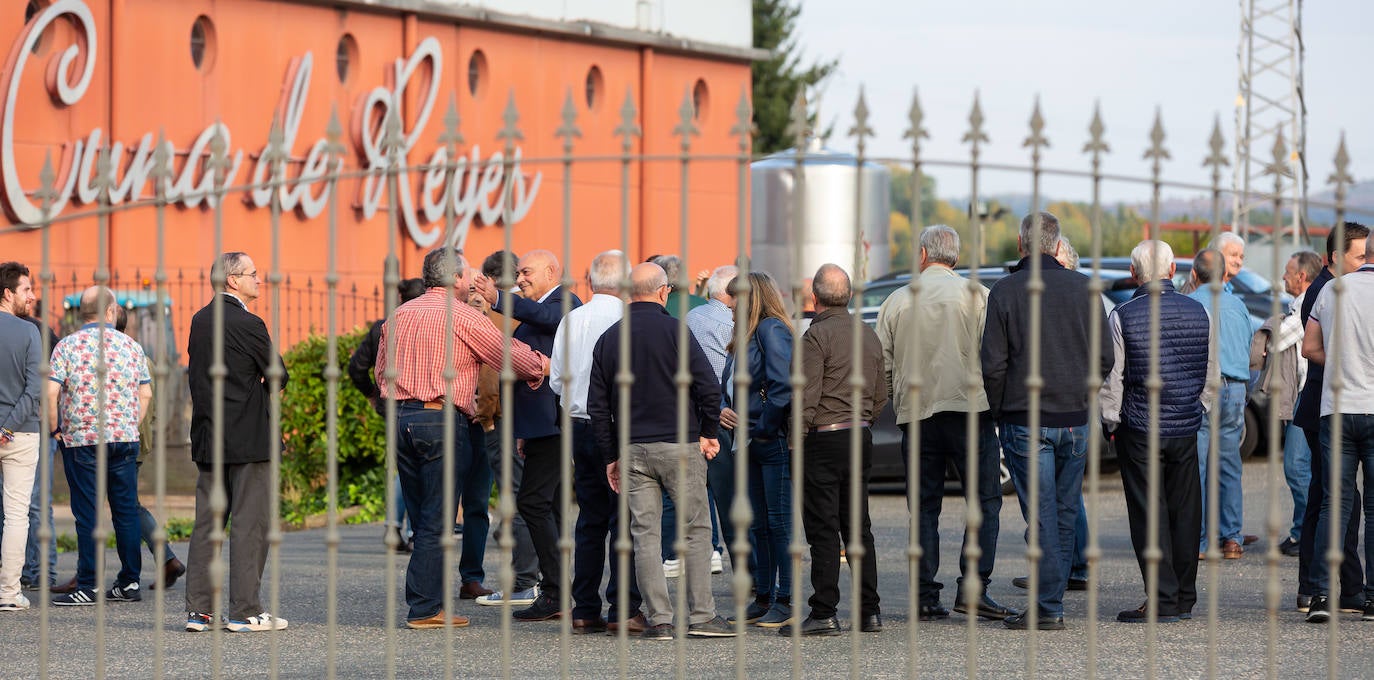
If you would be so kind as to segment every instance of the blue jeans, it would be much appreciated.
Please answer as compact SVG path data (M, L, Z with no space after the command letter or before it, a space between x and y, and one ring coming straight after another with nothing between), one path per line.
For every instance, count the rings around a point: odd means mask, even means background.
M1365 578L1364 599L1374 599L1374 529L1374 493L1369 493L1374 487L1374 414L1341 414L1342 431L1338 449L1332 445L1330 426L1333 416L1321 417L1320 443L1327 460L1340 466L1341 478L1339 513L1335 518L1343 528L1354 509L1354 500L1358 473L1362 467L1363 481ZM1331 490L1328 486L1322 497L1314 544L1314 554L1319 558L1324 555L1327 548L1330 523L1333 519ZM1314 595L1326 596L1329 592L1329 571L1323 559L1314 564L1310 572Z
M413 529L415 546L408 563L406 575L406 598L409 608L407 619L412 621L431 617L441 610L444 583L443 558L440 539L444 532L451 531L453 512L444 510L444 411L424 408L420 403L405 402L398 404L398 421L397 463L403 493ZM454 414L454 449L451 457L457 484L466 476L472 454L467 431L469 423L461 414Z
M403 493L402 492L398 473L396 477L393 481L394 491L395 519L394 528L403 529L402 538L408 538L413 532L413 528L409 526L408 517Z
M114 582L121 586L139 582L142 564L141 549L141 509L137 494L137 474L138 442L107 443L106 462L106 492L115 532L117 551L122 566ZM104 547L96 545L93 534L96 521L96 481L97 447L93 446L63 447L63 460L71 496L71 507L76 525L78 548L77 583L80 588L94 589L97 551L103 553Z
M1293 502L1292 525L1290 529L1290 539L1296 542L1301 540L1302 525L1308 499L1307 494L1311 479L1312 466L1311 461L1312 454L1308 447L1303 430L1290 421L1285 424L1283 447L1283 463L1285 478L1289 488Z
M1056 617L1063 615L1062 598L1072 566L1078 519L1082 502L1082 481L1085 468L1088 426L1052 428L1042 427L1034 440L1028 427L1003 422L1000 427L1001 444L1021 503L1037 502L1039 542L1042 553L1039 563L1039 589L1037 602L1040 615ZM1039 453L1035 473L1039 481L1038 498L1032 500L1029 494L1030 474L1030 448L1035 445Z
M765 598L790 600L792 589L792 567L788 549L792 534L791 491L791 459L786 440L776 439L769 441L752 440L749 445L749 498L753 513L751 532L757 552L753 573L755 596L761 601Z
M746 563L742 565L734 563L736 532L731 514L737 493L735 486L735 465L736 453L733 449L733 431L722 428L719 432L720 452L707 463L709 500L711 505L713 526L719 528L719 541L713 531L713 545L724 554L729 554L733 570L747 569L750 574L754 573L756 566L756 548L753 533L746 528L745 537L749 545ZM747 496L743 500L749 502Z
M1219 455L1219 515L1218 540L1222 542L1229 540L1241 541L1243 513L1243 490L1241 485L1242 465L1239 451L1244 429L1244 409L1246 401L1246 383L1227 379L1223 381L1219 394ZM1210 436L1210 414L1205 414L1197 436L1202 494L1203 522L1199 550L1205 552L1208 548L1207 530L1208 504L1208 455Z
M458 485L457 493L461 499L464 529L461 544L459 568L461 580L465 583L474 582L480 584L484 581L483 561L490 522L488 512L492 487L492 470L486 455L486 434L480 426L468 426L469 452L479 452L470 456L466 473L455 478Z

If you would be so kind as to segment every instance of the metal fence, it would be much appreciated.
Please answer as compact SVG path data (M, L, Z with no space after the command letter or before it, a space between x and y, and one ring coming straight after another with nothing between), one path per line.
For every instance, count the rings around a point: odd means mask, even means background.
M1047 176L1080 178L1091 191L1094 226L1102 210L1101 187L1106 183L1144 185L1152 192L1151 238L1158 238L1161 190L1205 191L1212 199L1212 238L1223 230L1222 205L1231 192L1223 183L1223 169L1228 163L1225 140L1218 124L1208 148L1189 152L1169 149L1162 121L1157 120L1147 140L1118 140L1113 144L1123 153L1142 153L1148 168L1139 176L1106 175L1101 168L1102 158L1110 152L1104 122L1095 111L1090 117L1084 144L1085 169L1046 168L1041 164L1041 151L1049 144L1038 105L1033 109L1025 141L1027 160L1023 165L994 165L983 162L982 153L990 142L984 130L984 114L975 98L965 131L943 134L962 134L969 150L967 158L933 159L923 156L923 141L927 136L920 104L913 97L905 138L910 141L910 157L874 159L868 155L868 142L874 133L869 124L869 112L861 95L847 129L857 151L858 164L873 159L910 166L914 183L922 181L923 171L933 167L950 167L968 170L970 202L977 205L986 171L1021 173L1028 179L1034 211L1041 203L1040 181ZM323 407L328 418L329 494L328 522L323 539L324 556L314 558L314 577L326 581L325 596L315 613L299 613L316 624L326 637L323 653L313 658L304 672L332 677L381 673L391 678L407 669L399 650L407 643L401 639L402 560L389 552L382 574L368 573L365 578L381 581L384 596L371 589L365 603L356 599L358 573L340 570L340 520L337 506L338 394L344 387L337 371L326 371L327 397ZM526 134L554 134L564 142L562 156L523 159L523 163L560 169L566 179L578 164L609 164L621 167L620 239L606 244L631 254L630 167L638 163L674 164L681 168L681 223L693 207L689 198L689 167L703 161L736 163L739 195L736 249L743 254L749 250L746 196L750 155L751 114L749 100L741 98L736 109L738 154L724 158L695 155L691 96L684 98L680 122L674 132L680 141L680 153L666 156L646 156L633 153L640 130L633 97L627 97L615 135L624 142L620 157L584 157L577 155L578 123L575 109L569 106L559 130L520 130L518 111L511 104L501 136L506 145L505 168L509 173L514 142ZM336 359L336 340L340 331L381 315L372 297L338 289L334 255L339 245L337 192L331 191L328 211L330 268L323 281L289 284L289 256L276 245L282 228L281 188L286 181L286 150L277 131L267 153L277 159L271 179L263 186L271 190L272 269L267 277L266 318L275 348L285 346L309 332L328 332L330 362ZM134 211L151 214L158 224L158 265L154 271L133 274L139 288L148 287L155 295L155 328L169 328L168 314L178 318L175 341L158 344L153 380L165 381L177 370L167 349L183 336L190 310L209 297L203 272L192 275L168 268L162 251L166 206L162 179L170 175L172 161L159 144L150 173L158 193L152 200L110 207L109 154L106 148L94 182L102 204L91 212L101 223L98 261L106 262L108 230L103 225L113 213ZM805 676L813 666L844 658L851 678L873 674L863 632L851 625L847 649L803 644L796 638L789 646L770 647L758 657L759 631L743 624L750 585L750 577L741 570L729 581L739 636L735 639L731 673L739 678L767 675ZM915 572L921 552L916 539L920 507L910 500L909 548L896 559L903 559L911 575L906 586L906 608L884 610L890 621L905 625L905 654L888 673L910 676L955 674L954 666L963 667L959 673L973 679L980 674L979 660L992 633L970 616L966 627L964 656L941 666L922 666L919 650L936 631L918 621L915 610L920 599ZM1101 637L1107 624L1100 615L1101 579L1098 566L1104 555L1097 524L1104 493L1099 489L1103 441L1097 417L1091 417L1084 490L1088 511L1090 544L1087 553L1090 570L1086 617L1076 623L1081 627L1086 657L1080 672L1095 678L1105 660ZM1285 641L1280 639L1281 600L1286 567L1280 561L1277 546L1281 524L1279 513L1281 451L1278 441L1279 415L1275 412L1268 423L1267 502L1264 609L1269 656L1263 664L1267 676L1278 676ZM517 663L522 653L522 637L533 633L512 627L508 603L502 610L497 648L473 649L460 640L473 632L446 628L442 634L443 666L424 669L423 674L463 677L473 675L474 659L481 658L480 674L514 678L525 674ZM1206 659L1195 667L1196 673L1218 678L1229 674L1220 664L1228 641L1220 638L1218 592L1223 588L1221 562L1216 531L1218 511L1215 475L1207 492L1210 546L1201 583L1208 595L1199 618L1206 618L1203 629L1191 628L1190 636L1205 636ZM559 675L639 675L638 665L659 652L635 646L622 626L613 654L601 654L594 660L574 659L574 640L569 618L560 621L556 650L541 646L540 653L557 653ZM500 589L510 593L514 577L511 567L513 502L511 456L514 445L510 418L504 418L499 431L504 456L498 479L501 523L498 564ZM152 653L137 665L136 674L160 677L187 672L169 659L173 636L180 635L177 615L158 595L144 627L153 634ZM1042 344L1040 301L1053 291L1044 291L1039 264L1032 265L1031 312L1028 345L1032 371L1025 385L1031 397L1030 424L1033 432L1040 422L1038 400L1045 381L1054 377L1040 374L1041 357L1053 349ZM107 625L108 605L103 596L97 600L95 617L77 633L88 641L97 676L125 673L129 660L119 658L110 643L128 632ZM573 521L571 439L565 436L561 443L562 495L556 501L563 510L561 552L563 581L561 609L570 608L569 582L573 550ZM282 593L301 586L284 578L283 547L296 539L274 522L269 533L268 608L274 613L282 611ZM801 513L802 473L793 476L792 540L790 556L795 577L792 599L799 615L808 593L802 569L806 547ZM46 589L36 599L34 616L38 633L37 672L45 677L66 660L55 656L55 640L71 632L53 628ZM215 241L218 251L223 235L222 209L227 197L260 187L226 185L223 181L228 164L225 140L218 136L212 140L209 167L215 172ZM276 677L293 664L292 651L304 643L297 636L312 634L296 628L269 633L266 664L252 672ZM56 282L48 255L50 220L36 226L44 231L42 262L37 263L42 299L54 312L58 301L86 282ZM402 274L398 269L399 201L389 200L389 249L385 257L385 310L393 310L397 304L395 287ZM232 674L231 658L247 652L217 628L211 633L210 654L198 673ZM1155 676L1163 648L1155 598L1151 594L1148 624L1140 628L1147 642L1137 668L1145 676ZM744 311L748 305L739 304L735 322L736 365L740 367L734 375L736 403L747 403L750 391ZM1165 180L1163 163L1176 155L1185 160L1195 157L1212 169L1212 182L1206 186ZM1335 154L1330 183L1334 189L1337 231L1346 213L1345 194L1352 181L1348 159L1343 145ZM362 176L344 163L341 127L336 118L329 127L329 185ZM1037 484L1031 481L1026 568L1030 576L1030 601L1034 601L1038 586L1037 563ZM162 516L168 448L165 434L159 433L151 444L155 483L154 512ZM679 678L703 673L696 665L697 643L687 640L680 626L670 670ZM615 557L620 563L620 589L625 592L631 547L626 500L622 494ZM1341 617L1333 617L1327 627L1325 672L1330 677L1341 677L1342 627ZM800 400L794 398L791 413L791 445L794 470L805 471L807 456ZM356 609L385 607L380 640L363 635L341 622L356 619ZM1041 652L1046 634L1031 626L1024 654L1024 675L1037 676L1046 664ZM387 432L386 474L389 479L396 475L397 406L389 400L385 407ZM383 148L394 162L405 147L399 121L392 115L383 122ZM677 385L680 405L678 441L686 444L687 360L684 341ZM567 262L572 240L586 235L571 233L571 184L564 181L562 255ZM1151 510L1155 510L1160 486L1157 432L1151 430L1149 474ZM732 522L738 535L743 536L752 519L748 504L740 500L733 508L722 508L722 520ZM794 336L791 384L798 389L804 385L803 366L807 359L800 333ZM1153 587L1159 557L1158 530L1151 512L1150 549L1146 551L1147 579ZM501 373L504 410L511 413L511 387L515 381L508 342ZM979 523L977 478L972 476L966 482L967 521L975 530ZM281 419L280 372L269 372L272 424L279 431ZM851 439L851 496L857 496L863 461L858 455L859 431ZM1289 150L1282 142L1273 149L1272 173L1277 177L1292 172ZM982 249L978 229L972 229L970 296L974 294ZM741 442L734 476L740 489L746 487L750 446ZM808 137L806 105L799 100L793 110L793 131L799 140ZM275 443L271 452L274 478L268 502L275 511L280 502L276 479L283 453ZM217 332L214 345L216 394L222 394L223 333ZM860 543L846 545L849 568L858 574L864 560L877 558L866 554ZM450 115L446 121L447 158L457 158L458 118ZM443 543L445 573L451 574L457 561L458 541L446 534ZM1149 380L1153 416L1158 417L1158 395L1162 386L1157 362ZM211 539L217 550L210 573L221 576L226 568L217 549L226 539L225 531L216 531ZM908 456L911 477L920 476L919 436L913 436ZM39 198L48 206L55 188L50 164L44 173ZM445 514L454 516L455 504L451 467L446 467ZM1095 368L1085 389L1095 412L1102 376ZM959 596L975 608L980 588L975 578L967 580ZM1096 306L1104 286L1099 270L1093 271L1090 296L1083 304ZM802 309L803 272L788 282L796 311ZM634 377L624 368L617 381L622 404L626 403ZM361 644L372 662L383 661L382 671L355 668ZM1098 264L1103 254L1100 229L1094 229L1093 241L1085 252ZM1289 196L1267 195L1275 215L1294 207ZM1158 281L1150 287L1152 328L1159 330ZM166 391L160 391L153 409L162 420L173 406ZM215 495L211 506L218 527L228 511L223 496ZM1092 314L1091 340L1094 351L1102 346L1104 329ZM94 273L93 283L120 286L113 274L102 267ZM454 611L456 601L452 578L445 578L445 611ZM398 163L393 162L385 177L391 197L396 198ZM417 176L432 172L451 177L457 167L412 167ZM222 439L216 437L213 472L220 479L223 463ZM913 187L912 223L921 224L920 186ZM1333 550L1324 556L1333 581L1340 563L1340 551ZM922 389L919 379L894 387L914 399ZM846 597L852 612L859 597L859 579L852 580ZM966 544L962 557L976 571L978 547ZM806 186L798 183L794 211L805 210ZM849 382L855 402L865 387L861 374ZM445 438L445 455L450 458L458 445L450 428ZM1342 479L1333 465L1328 486L1338 495ZM970 469L977 469L977 447L970 447L966 458ZM700 255L687 252L688 238L683 228L681 256L689 259ZM1214 442L1208 454L1211 469L1217 469L1218 450ZM686 611L686 590L678 588L677 610ZM1212 285L1213 317L1221 291L1219 283ZM223 328L222 302L216 302L216 328ZM509 336L513 324L508 306L502 331ZM1339 409L1343 385L1338 381L1331 386ZM799 143L796 156L799 170L806 157L806 148ZM968 433L976 433L978 414L968 416ZM97 584L107 582L103 563L98 560ZM1281 315L1278 290L1274 291L1272 315ZM979 381L979 367L968 365L969 381ZM749 549L746 540L728 547L742 554ZM862 297L865 282L855 280L853 294ZM852 513L851 536L858 535L858 514ZM861 320L853 315L854 338L860 337ZM103 465L107 451L102 443L98 451L98 467ZM1158 332L1150 345L1153 357L1159 354ZM563 431L572 431L567 412L562 413ZM55 538L44 529L39 536L44 545ZM99 489L96 508L105 506L104 489ZM561 282L567 288L574 284L569 270ZM630 281L622 281L622 295L628 300ZM500 285L507 289L514 283L509 272ZM42 433L52 429L44 409ZM628 422L617 422L624 443ZM856 214L854 228L856 242L862 238ZM1274 272L1283 270L1275 248ZM1216 408L1211 409L1212 429L1217 430ZM103 545L105 529L97 529L97 542ZM801 260L801 243L794 243L797 262ZM506 250L511 250L511 232L506 229ZM0 234L29 227L13 226L0 230ZM395 371L379 376L383 380L395 380ZM1339 441L1340 424L1333 424L1333 436ZM450 201L446 224L454 223ZM629 324L624 325L622 338L630 338ZM1338 527L1332 522L1331 537L1335 542ZM1111 587L1135 590L1135 583ZM912 291L919 301L920 287L913 284ZM1334 350L1348 339L1336 337ZM165 541L167 536L159 529L156 540ZM42 375L47 378L50 368L45 361ZM799 639L799 629L793 626L790 634ZM861 271L862 263L854 262L853 271ZM1037 219L1034 233L1038 237L1041 225ZM683 325L679 338L685 340L687 331ZM1031 465L1036 466L1036 454L1032 448ZM48 436L43 434L42 448L46 450ZM216 600L222 595L216 578ZM1337 301L1343 288L1336 283ZM1357 405L1354 410L1368 410L1366 405ZM1334 352L1333 365L1342 356ZM42 504L52 503L45 493ZM861 420L856 405L854 420ZM748 259L740 260L747 272ZM161 571L156 578L160 593ZM684 535L679 517L679 537ZM678 551L686 549L680 538Z

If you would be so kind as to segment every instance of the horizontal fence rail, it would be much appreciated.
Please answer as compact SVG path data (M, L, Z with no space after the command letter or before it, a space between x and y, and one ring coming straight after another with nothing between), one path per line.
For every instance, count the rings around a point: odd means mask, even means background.
M1245 472L1263 477L1246 500L1264 496L1245 527L1261 526L1262 555L1245 563L1264 574L1242 573L1224 558L1221 436L1204 437L1185 457L1214 472L1196 481L1199 524L1181 530L1204 533L1195 607L1188 612L1160 609L1161 568L1173 572L1180 525L1161 525L1177 509L1168 503L1165 453L1177 449L1177 438L1160 438L1161 400L1172 367L1162 335L1177 321L1166 317L1167 276L1143 283L1148 302L1148 375L1142 379L1150 425L1136 462L1144 506L1123 511L1104 455L1115 449L1103 427L1101 387L1120 377L1097 358L1112 354L1119 315L1108 316L1102 294L1113 290L1119 275L1102 267L1108 252L1104 223L1103 184L1142 184L1151 190L1147 232L1139 235L1161 244L1161 192L1205 190L1211 202L1211 243L1221 243L1229 159L1218 122L1206 150L1171 149L1159 117L1146 140L1113 140L1097 110L1088 117L1084 169L1043 167L1041 151L1050 144L1038 101L1031 109L1023 165L992 165L981 160L991 142L976 95L963 134L968 157L929 160L922 104L913 96L906 158L875 158L867 154L873 131L862 93L845 128L855 145L854 172L872 160L910 171L909 280L893 294L909 295L913 309L933 293L921 275L922 188L933 166L968 170L970 205L978 206L989 170L1025 174L1031 197L1027 225L1016 234L1040 250L1042 238L1061 224L1047 215L1041 184L1049 176L1082 179L1089 198L1087 242L1075 244L1092 265L1084 268L1086 298L1068 312L1054 287L1057 267L1037 256L1028 257L1024 299L984 285L985 226L997 219L971 211L949 225L967 245L965 306L989 307L974 321L981 328L1003 322L994 303L1025 311L1015 327L1007 363L1025 371L1007 390L1025 393L1024 423L1005 418L996 424L1022 514L987 500L981 453L994 414L975 407L957 411L958 425L942 429L920 417L897 428L908 491L903 508L876 494L870 501L873 405L901 396L908 406L955 372L968 394L984 392L987 344L953 367L917 363L908 375L889 375L892 354L928 345L947 330L936 325L914 326L909 337L888 338L886 370L864 372L865 359L873 359L875 336L860 307L833 305L846 315L837 332L823 309L813 320L803 310L809 297L828 308L827 294L862 300L871 283L856 274L866 270L863 174L853 183L855 213L837 231L852 232L853 261L832 263L854 275L848 292L823 271L803 271L808 254L795 232L783 244L790 260L788 280L770 284L750 268L749 165L753 111L741 94L731 133L737 154L693 154L701 133L686 95L673 131L677 149L655 155L640 153L641 114L629 92L614 133L621 155L578 155L582 132L570 91L558 130L522 130L512 97L499 138L511 174L514 144L526 135L551 135L563 143L561 156L520 159L523 165L563 174L560 236L515 254L516 235L503 228L506 256L492 286L506 292L532 279L536 248L562 263L554 277L563 295L542 317L502 296L492 319L471 320L462 298L442 298L437 344L417 345L406 328L396 285L421 271L402 271L402 167L413 185L432 175L452 180L459 164L404 167L407 145L394 109L372 131L391 163L373 176L347 166L342 127L336 115L328 128L325 184L360 179L386 182L387 252L375 254L383 278L373 283L344 282L339 268L341 206L337 191L329 192L326 272L322 276L293 274L292 254L281 247L290 150L275 125L266 153L271 179L259 185L227 186L227 140L215 136L205 161L213 176L214 251L222 252L225 234L223 206L243 192L266 189L271 195L270 252L250 253L257 271L193 268L166 260L167 179L176 160L159 144L150 164L152 198L111 206L111 151L102 147L93 181L98 206L84 212L49 215L56 180L49 160L38 195L46 217L38 224L0 227L0 236L36 228L43 233L41 260L32 267L44 323L67 337L80 329L80 294L90 285L110 287L136 321L130 323L150 360L156 428L144 442L153 479L146 506L163 521L168 517L168 472L187 456L186 435L169 432L175 412L188 410L188 392L166 387L191 370L190 353L204 353L211 422L196 490L198 532L189 566L212 600L207 635L183 633L183 609L191 604L169 591L162 563L145 568L145 603L117 603L109 590L115 563L96 558L94 616L55 606L45 576L28 612L16 612L3 645L16 675L178 675L186 667L220 676L1344 675L1374 663L1348 617L1307 628L1287 605L1296 564L1278 551L1284 528L1282 425L1292 418L1272 407L1265 414L1265 465ZM701 395L699 339L686 323L675 326L672 374L659 385L631 370L656 321L632 311L616 331L616 355L596 353L611 369L603 387L604 411L612 423L560 410L555 434L525 435L532 385L570 374L592 346L575 344L567 323L555 336L548 318L575 315L574 291L589 304L595 281L580 280L590 262L572 262L572 242L590 239L631 262L645 259L632 238L631 169L646 163L674 169L682 265L668 283L680 294L691 289L691 272L720 265L737 265L727 395L740 419L733 444L696 437L699 418L703 424L720 415L690 402ZM267 360L260 376L267 399L265 478L249 489L237 448L253 434L231 426L246 408L232 393L240 318L234 299L212 293L243 276L261 278L260 296L247 310L263 320L269 359L322 335L324 358L297 371ZM962 514L967 539L944 544L946 583L956 567L966 576L945 603L968 614L948 626L939 590L927 591L922 537L932 506L922 502L923 475L938 475L941 496L945 465L962 464ZM563 613L557 623L529 623L514 618L526 606L507 599L489 608L467 600L467 534L449 530L461 507L466 531L485 525L488 500L495 492L496 546L477 564L496 573L487 583L505 595L534 585L518 581L516 558L542 562L544 598L532 603ZM708 192L694 193L694 164L735 165L735 252L693 252L686 224ZM605 577L621 594L615 610L599 604L595 622L574 620L577 587L585 587L586 485L600 489L614 459L621 493L603 492L598 511L606 511L596 552L617 567ZM237 529L242 542L260 541L265 566L262 609L291 621L261 643L233 640L218 623L244 570L260 568L249 550L234 551ZM1281 177L1294 171L1282 134L1272 152L1275 191L1253 189L1245 202L1268 200L1277 223L1283 212L1331 208L1342 244L1352 179L1345 143L1335 152L1331 203L1297 202L1283 194ZM380 351L389 361L375 376L383 397L366 404L343 382L350 348L340 340L377 319L390 319ZM147 215L158 227L153 271L122 271L109 259L109 217L125 212ZM607 203L598 233L573 232L571 179L584 166L619 169L619 201ZM98 222L98 263L89 274L57 266L50 257L53 224L92 217ZM807 104L799 97L792 110L792 200L779 218L799 225L817 188L805 172L812 135ZM1326 376L1346 376L1344 364L1369 360L1348 349L1369 339L1345 337L1353 279L1336 279L1325 333ZM106 472L118 469L118 444L103 435L93 451L93 546L105 546L113 517ZM673 434L662 442L672 454L635 440L633 415L648 388L672 397ZM469 417L472 388L464 371L475 354L498 373L501 416L487 430ZM715 498L730 577L700 584L710 563L700 541L711 532L703 481L734 484L735 495ZM637 553L660 530L653 496L672 495L677 509L670 546L684 573L664 589L659 556ZM1330 400L1335 413L1323 442L1368 436L1369 404L1346 402L1344 379L1331 379ZM1083 601L1064 596L1064 612L1035 612L1038 598L1055 601L1078 576L1064 573L1077 529L1062 529L1085 507ZM1343 515L1325 519L1310 569L1324 571L1335 601L1344 552L1332 546L1344 535ZM630 639L632 565L652 624L678 612L665 646ZM442 632L406 631L416 600L414 584L435 570ZM1236 381L1211 369L1204 390L1207 424L1213 434L1236 415L1222 413ZM444 367L427 378L444 392L423 404L398 403L398 392L416 384L415 354L433 353L422 365ZM428 272L450 287L488 254L451 250ZM621 301L653 299L642 269L615 268L613 285ZM392 481L400 477L406 504L428 503L414 526L419 533L409 559ZM1165 178L1165 164L1202 162L1211 172L1211 184L1175 183ZM1137 176L1107 175L1100 169L1107 153L1139 154L1146 168ZM94 364L100 421L113 416L104 343ZM285 532L283 511L311 514L303 499L317 498L323 527ZM1328 497L1340 499L1356 468L1342 456L1326 469ZM1032 609L1020 631L986 618L1005 618L985 598ZM618 450L583 452L574 433L605 428ZM1209 318L1223 320L1226 300L1221 279L1202 285ZM349 518L385 519L385 556L376 549L375 531L364 542ZM446 159L461 158L460 120L455 109L444 120ZM496 451L491 483L475 492L464 484L487 459L485 436ZM1067 393L1086 402L1087 416L1067 425L1053 404ZM37 465L42 512L62 504L51 491L53 467ZM1227 359L1221 349L1227 321L1209 322L1208 363ZM51 568L49 548L59 538L46 525L36 531L41 576ZM1105 606L1134 607L1144 589L1142 626L1118 622ZM787 622L770 629L748 623L752 605L768 606ZM963 437L957 454L928 455L936 434ZM801 640L837 614L841 641ZM461 242L452 201L445 201L443 244ZM40 408L39 449L47 462L53 422L48 408ZM191 320L204 307L208 345L191 347ZM1138 563L1122 517L1144 522ZM548 368L548 359L526 353L542 334L561 364ZM501 336L498 362L467 323ZM1287 314L1276 282L1267 318L1276 328ZM779 436L747 434L763 415L777 418ZM978 577L985 551L1001 548L988 584ZM1083 383L1062 386L1064 361L1084 367ZM372 509L344 507L367 489L381 488ZM697 455L731 458L727 468L703 473ZM153 555L174 541L162 525L150 531ZM620 623L612 643L598 633L603 614ZM431 433L415 414L435 409L442 427ZM55 373L47 338L40 373L45 384ZM243 493L267 515L256 530L241 526L257 520ZM774 316L779 334L764 337L760 317ZM518 474L544 497L517 494ZM1083 356L1065 356L1071 338L1085 341ZM302 413L320 413L324 422L307 432ZM687 317L688 297L676 296L670 311ZM732 644L688 638L735 634ZM1277 332L1263 346L1271 357L1279 354ZM834 577L841 551L850 580ZM1272 272L1285 264L1279 248L1272 248ZM1331 262L1335 275L1349 274L1341 257ZM319 385L290 398L293 383ZM1008 580L1026 575L1025 597ZM979 531L1001 526L988 546ZM521 556L529 534L538 555ZM437 455L441 473L420 458ZM818 596L816 578L835 591ZM876 587L856 575L878 573ZM507 183L502 210L512 210Z

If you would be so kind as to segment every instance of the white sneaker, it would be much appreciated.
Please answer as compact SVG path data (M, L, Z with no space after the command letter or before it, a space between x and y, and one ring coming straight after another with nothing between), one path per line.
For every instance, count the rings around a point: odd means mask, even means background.
M681 575L682 567L681 559L671 559L669 560L665 560L663 564L664 573L666 578L676 578Z
M723 561L721 551L713 551L711 562L711 574L720 574L724 572Z
M244 620L228 620L224 626L228 632L257 632L273 630L282 630L288 628L288 621L284 619L275 617L269 613L264 612L256 616L251 616Z
M0 612L15 612L30 609L30 601L22 593L18 593L15 598L0 601Z
M532 605L540 593L538 586L536 585L527 589L515 592L510 599L511 606L519 605L526 606ZM500 606L506 601L502 591L499 589L488 595L480 596L475 599L476 603L480 605L491 606Z

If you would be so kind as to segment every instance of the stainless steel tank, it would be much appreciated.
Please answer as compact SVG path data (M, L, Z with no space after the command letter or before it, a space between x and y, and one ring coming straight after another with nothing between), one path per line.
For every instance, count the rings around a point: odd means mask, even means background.
M801 242L801 259L798 267L802 278L809 278L823 263L835 263L844 269L856 282L870 280L888 272L890 264L889 230L890 172L885 166L870 161L858 166L855 155L825 149L815 140L802 158L801 171L804 186L798 187L796 151L790 150L765 157L751 164L751 268L772 274L787 293L793 277L792 261L796 241ZM854 269L856 243L863 251L862 265L857 273ZM795 215L795 197L800 190L804 204L800 216ZM862 177L861 194L855 186ZM856 203L859 229L856 236Z

